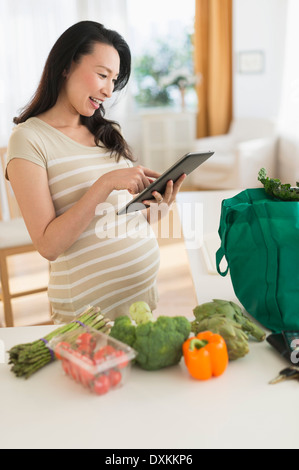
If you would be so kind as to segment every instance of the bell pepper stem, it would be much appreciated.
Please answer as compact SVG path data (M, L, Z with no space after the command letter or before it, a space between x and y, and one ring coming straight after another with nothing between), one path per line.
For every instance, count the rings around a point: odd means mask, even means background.
M201 340L197 338L192 338L189 344L189 350L199 349L207 345L208 343L209 342L205 340Z

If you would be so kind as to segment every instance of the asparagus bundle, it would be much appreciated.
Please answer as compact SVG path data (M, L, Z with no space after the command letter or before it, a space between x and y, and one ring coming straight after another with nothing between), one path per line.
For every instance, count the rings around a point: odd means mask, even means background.
M55 356L52 350L46 344L54 337L61 334L78 329L82 325L91 327L104 333L109 334L112 325L109 318L104 317L98 308L94 307L89 307L79 316L71 322L56 329L44 337L30 343L19 344L13 347L8 351L9 357L9 364L13 364L10 370L18 377L23 377L27 379L29 377L38 370L54 360L55 360Z

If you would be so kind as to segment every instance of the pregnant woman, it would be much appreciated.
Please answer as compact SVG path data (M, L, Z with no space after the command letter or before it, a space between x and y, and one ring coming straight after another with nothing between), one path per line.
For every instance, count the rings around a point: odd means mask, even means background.
M134 301L145 300L154 311L158 298L156 281L159 265L159 247L149 224L149 210L128 215L115 216L118 209L150 184L153 178L159 176L155 171L133 164L134 158L116 122L105 119L104 102L111 97L113 92L123 89L129 80L131 64L131 55L128 45L118 33L92 21L82 21L68 28L55 43L47 59L39 85L32 99L14 120L16 125L9 140L6 176L10 181L33 243L42 256L49 260L51 269L48 290L54 323L69 322L89 305L97 306L112 319L127 313L129 305ZM153 193L155 204L171 205L183 181L183 176L175 183L169 181L164 194Z

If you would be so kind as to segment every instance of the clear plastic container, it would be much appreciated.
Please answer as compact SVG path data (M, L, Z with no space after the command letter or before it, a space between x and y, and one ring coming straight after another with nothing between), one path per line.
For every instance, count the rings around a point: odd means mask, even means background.
M121 386L127 381L132 359L136 358L136 351L127 345L113 338L106 334L89 327L81 326L75 330L53 338L48 345L54 352L57 359L61 361L64 373L94 393L101 395Z

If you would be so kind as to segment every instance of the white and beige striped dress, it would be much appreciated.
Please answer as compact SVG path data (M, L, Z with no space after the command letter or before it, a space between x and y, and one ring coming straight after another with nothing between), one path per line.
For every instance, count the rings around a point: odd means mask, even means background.
M104 314L113 319L122 314L127 314L130 303L140 300L146 301L153 311L156 307L158 299L156 281L160 259L157 241L154 234L142 213L136 213L120 216L116 215L116 210L126 204L133 197L126 191L113 191L104 203L98 205L92 222L71 247L50 264L51 268L48 293L52 308L53 318L56 323L69 321L84 310L89 305L98 306ZM131 162L123 158L117 163L106 149L98 147L88 147L77 143L40 119L34 117L15 127L8 145L8 162L14 158L24 158L45 168L48 175L49 186L57 216L63 213L82 197L95 180L105 173L113 170L132 166Z

